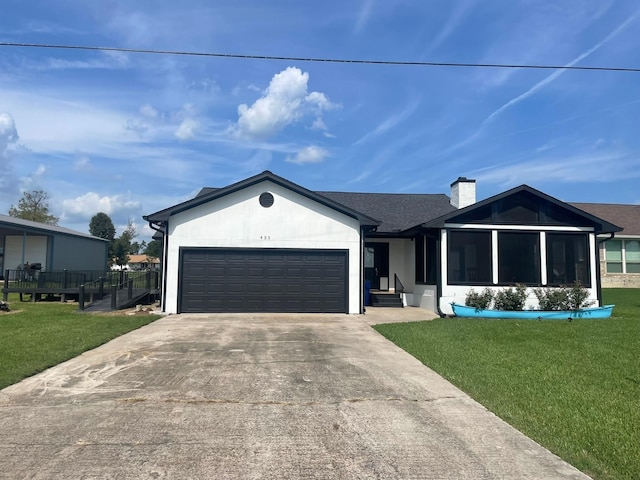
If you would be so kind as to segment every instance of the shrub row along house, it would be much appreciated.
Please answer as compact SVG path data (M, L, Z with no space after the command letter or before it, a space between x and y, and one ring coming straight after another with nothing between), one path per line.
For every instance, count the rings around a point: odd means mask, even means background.
M167 312L334 312L355 314L364 312L365 287L401 294L403 303L450 315L452 301L462 303L468 291L474 287L499 289L519 283L534 286L559 286L579 282L588 289L590 298L601 304L600 246L623 229L584 209L564 202L524 185L476 203L475 181L460 177L451 186L451 197L443 194L390 194L311 191L267 171L223 188L204 188L195 198L143 217L163 237L163 278L162 309ZM625 243L610 248L605 255L630 247Z

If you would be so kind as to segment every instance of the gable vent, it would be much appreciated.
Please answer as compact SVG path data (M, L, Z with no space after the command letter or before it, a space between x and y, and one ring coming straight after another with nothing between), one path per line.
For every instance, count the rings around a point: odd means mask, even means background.
M273 195L269 192L263 192L259 197L259 202L262 207L267 208L271 207L274 203L274 199Z

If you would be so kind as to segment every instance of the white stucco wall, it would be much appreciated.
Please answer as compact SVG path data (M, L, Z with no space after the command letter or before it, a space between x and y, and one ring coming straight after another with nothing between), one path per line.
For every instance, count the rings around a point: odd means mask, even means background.
M260 183L174 215L170 217L168 227L169 239L167 248L165 312L177 313L179 252L179 247L283 248L290 249L333 249L348 250L349 271L348 276L348 312L355 314L360 312L361 285L360 230L359 221L272 182L266 180ZM269 191L274 197L274 204L268 208L261 207L258 199L260 194Z

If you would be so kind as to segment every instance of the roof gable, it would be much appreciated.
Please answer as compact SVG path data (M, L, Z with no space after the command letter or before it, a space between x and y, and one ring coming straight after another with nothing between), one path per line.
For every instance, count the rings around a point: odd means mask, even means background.
M621 228L605 220L557 199L526 185L522 185L462 209L449 213L422 226L429 227L442 227L446 223L505 225L572 226L592 227L596 233L611 233L621 231Z
M380 222L376 219L324 196L306 189L283 178L276 175L269 171L264 171L262 173L223 188L203 188L195 198L189 200L152 214L142 217L147 221L155 223L160 223L166 221L170 216L214 200L267 180L290 190L350 217L355 218L364 226L377 226Z

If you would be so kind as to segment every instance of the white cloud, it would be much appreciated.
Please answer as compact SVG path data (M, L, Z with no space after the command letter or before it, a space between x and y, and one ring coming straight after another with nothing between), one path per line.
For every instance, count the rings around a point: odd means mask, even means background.
M195 130L198 128L199 124L198 122L189 118L185 118L175 132L175 136L181 140L187 140L193 138L195 135Z
M450 153L469 144L480 137L486 127L492 123L505 111L517 105L535 94L554 81L566 72L566 68L560 68L555 71L534 85L525 92L513 98L504 104L487 116L478 129L471 136L447 149L445 153ZM588 57L598 50L622 32L632 23L637 19L637 13L628 18L608 35L592 47L579 55L562 67L572 67L582 60Z
M123 195L105 196L101 197L98 193L92 192L89 192L74 199L66 199L62 201L63 213L63 218L89 218L99 212L103 212L110 215L123 211L140 210L140 202L126 199Z
M89 169L91 166L91 164L89 156L82 154L78 154L74 163L74 170L78 171L85 170Z
M460 25L465 16L469 14L473 6L473 0L464 0L459 3L453 3L452 11L435 38L427 51L428 54L433 51L446 41Z
M331 154L325 149L317 146L308 146L299 151L294 157L288 156L286 159L287 162L301 165L303 164L320 163Z
M154 107L148 104L144 104L139 110L141 115L145 117L151 118L153 119L158 118L159 114L158 110L154 108Z
M493 165L473 173L473 177L480 183L488 183L499 184L503 189L525 183L529 184L535 182L539 183L556 181L561 182L607 182L640 177L640 170L637 159L627 153L614 151L595 154L586 154L572 157L566 156L557 156L539 157L523 162L508 164ZM616 164L616 169L610 166Z
M0 112L0 154L2 154L11 146L17 143L18 139L18 135L13 118L9 113L4 112Z
M337 107L322 92L315 92L307 93L309 74L294 67L289 67L274 76L264 94L250 106L243 104L238 107L239 118L234 132L240 136L252 139L260 139L268 137L280 131L289 125L298 121L311 111L318 115L324 110Z
M360 33L367 24L372 12L374 4L374 0L364 0L361 8L358 13L358 17L355 24L354 29L354 33Z
M35 172L34 171L34 176L38 177L42 177L47 172L48 168L46 165L40 164L39 164Z
M355 142L355 145L364 143L375 137L385 133L406 120L414 113L420 104L420 100L416 99L409 102L403 110L388 117L373 130L369 132Z
M17 182L13 172L13 161L14 155L18 147L18 141L19 137L15 125L13 118L8 112L0 112L0 170L2 173L0 176L0 192L7 196L17 193Z

